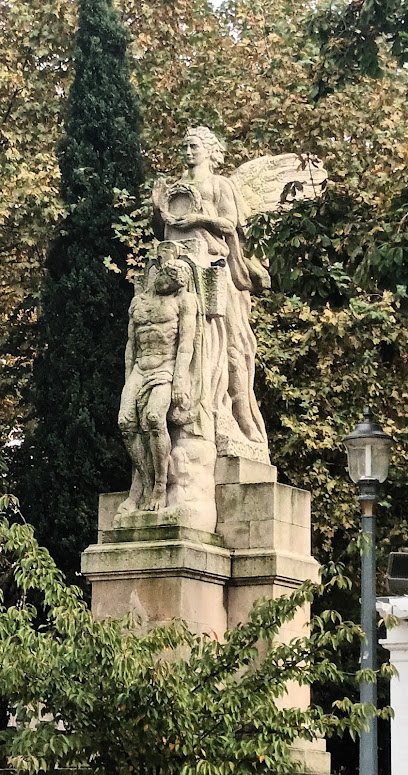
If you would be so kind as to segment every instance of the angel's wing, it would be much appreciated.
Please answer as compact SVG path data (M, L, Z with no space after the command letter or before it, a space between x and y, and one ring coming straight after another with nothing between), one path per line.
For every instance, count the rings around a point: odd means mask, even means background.
M300 156L294 153L272 156L263 156L242 164L231 175L232 182L236 186L245 202L246 208L253 215L276 210L279 204L282 193L286 185L295 182L301 183L303 187L296 190L296 198L315 198L322 192L321 184L327 179L327 173L319 159L305 155Z

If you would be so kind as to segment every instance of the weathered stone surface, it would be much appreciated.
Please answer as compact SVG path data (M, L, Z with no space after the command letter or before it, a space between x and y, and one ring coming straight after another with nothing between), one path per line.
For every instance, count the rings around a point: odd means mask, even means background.
M224 586L230 575L230 552L218 544L218 537L175 526L156 526L156 527L136 529L137 534L146 530L156 532L156 539L146 538L142 540L89 546L82 556L82 571L92 583L92 609L96 617L120 616L130 611L148 625L168 622L174 618L184 618L193 632L209 632L214 629L221 638L227 627ZM171 531L177 531L177 537L170 537ZM159 537L161 529L166 532L166 536ZM205 543L206 538L212 543Z
M137 509L132 511L118 511L118 505L126 500L128 496L127 492L101 494L99 500L98 525L98 543L106 543L112 539L107 534L114 530L133 530L170 525L198 530L214 535L214 511L211 503L183 503L155 511L145 511Z
M127 492L116 492L112 493L102 493L99 495L98 514L98 543L102 541L102 535L104 531L113 529L114 518L120 505L127 497L129 493Z
M215 470L215 485L232 484L268 483L277 481L277 470L276 466L242 457L236 457L226 456L217 458Z
M293 760L299 762L301 766L300 771L300 775L328 775L330 772L330 754L326 752L326 745L323 738L312 742L306 741L296 741L292 746Z
M186 539L168 539L164 541L156 540L110 544L101 544L89 546L82 555L82 572L92 581L101 574L106 576L119 574L123 577L136 574L155 573L180 573L193 576L204 573L224 581L230 576L230 552L222 547L202 544Z
M216 497L219 517L216 531L224 538L226 546L235 549L271 549L282 552L286 555L289 547L292 555L310 556L310 497L308 492L273 482L236 484L220 484L216 486ZM247 565L253 561L248 559Z
M253 584L263 583L263 579L285 580L292 589L305 579L318 580L318 562L312 558L301 554L285 553L272 549L236 549L232 557L232 577L233 583L249 583L250 578Z
M307 528L296 525L292 523L276 519L270 524L264 520L250 520L250 537L249 546L252 548L273 547L278 548L293 547L294 552L300 554L307 554L310 550L310 532Z
M222 530L219 531L219 535L222 536L226 546L233 550L238 549L250 548L250 521L242 521L237 522L223 523L222 526Z
M189 506L194 514L194 526L198 529L215 532L217 517L215 499L215 485L214 474L216 459L216 451L215 442L188 434L177 432L173 436L172 443L171 462L168 480L167 495L167 507Z
M93 582L93 614L99 619L108 616L121 616L130 612L147 626L168 624L175 618L183 618L192 632L201 633L205 632L211 634L215 631L220 639L227 628L224 589L222 584L189 576L175 575L148 575L144 576L108 579L101 578Z
M241 437L236 431L231 420L227 424L224 422L220 422L219 417L216 426L216 443L218 455L226 457L243 457L249 460L266 465L269 463L269 453L266 445L262 443L257 443L251 442Z
M231 522L234 523L241 521L247 521L250 515L256 515L258 519L269 520L273 517L275 491L273 487L270 483L259 483L257 484L229 484L216 486L216 499L218 519L217 524L217 531L220 531L220 524Z
M165 541L179 539L184 539L194 541L199 541L202 543L217 546L225 546L221 537L215 534L197 530L192 528L184 527L177 524L171 525L162 524L148 527L126 528L121 528L103 532L101 543L105 544L135 542L146 541Z
M304 527L310 530L310 495L307 491L294 488L274 482L250 483L218 484L216 488L216 499L219 523L233 521L247 520L249 515L253 515L258 520L276 520Z

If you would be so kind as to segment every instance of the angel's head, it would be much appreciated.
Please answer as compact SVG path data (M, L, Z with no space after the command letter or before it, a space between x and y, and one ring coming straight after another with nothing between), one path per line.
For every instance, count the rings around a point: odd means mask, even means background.
M195 166L205 159L209 160L210 169L212 173L224 160L224 147L215 135L208 127L202 126L194 127L188 129L184 138L183 145L186 155L186 159L188 166Z

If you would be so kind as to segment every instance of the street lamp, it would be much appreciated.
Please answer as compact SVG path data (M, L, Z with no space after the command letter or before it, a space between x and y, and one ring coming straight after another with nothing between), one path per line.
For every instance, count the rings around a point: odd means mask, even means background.
M348 469L350 477L359 487L359 496L362 512L361 606L361 626L366 638L361 644L361 669L376 670L376 582L375 533L375 522L374 507L378 497L379 484L387 479L390 450L392 438L382 430L381 426L373 421L370 409L365 407L363 414L363 421L357 425L353 432L344 438L348 459ZM361 733L360 742L360 775L377 775L377 717L370 719L368 730ZM368 683L363 681L360 686L360 701L372 703L376 708L377 702L377 688L375 683Z

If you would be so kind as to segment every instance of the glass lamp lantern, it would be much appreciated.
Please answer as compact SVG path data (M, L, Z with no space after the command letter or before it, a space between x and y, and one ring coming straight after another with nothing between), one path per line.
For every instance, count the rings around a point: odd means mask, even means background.
M383 431L380 425L374 422L369 408L364 408L363 419L349 435L343 439L347 450L348 464L348 469L350 477L355 484L365 480L377 480L380 484L387 479L391 443L393 438Z

